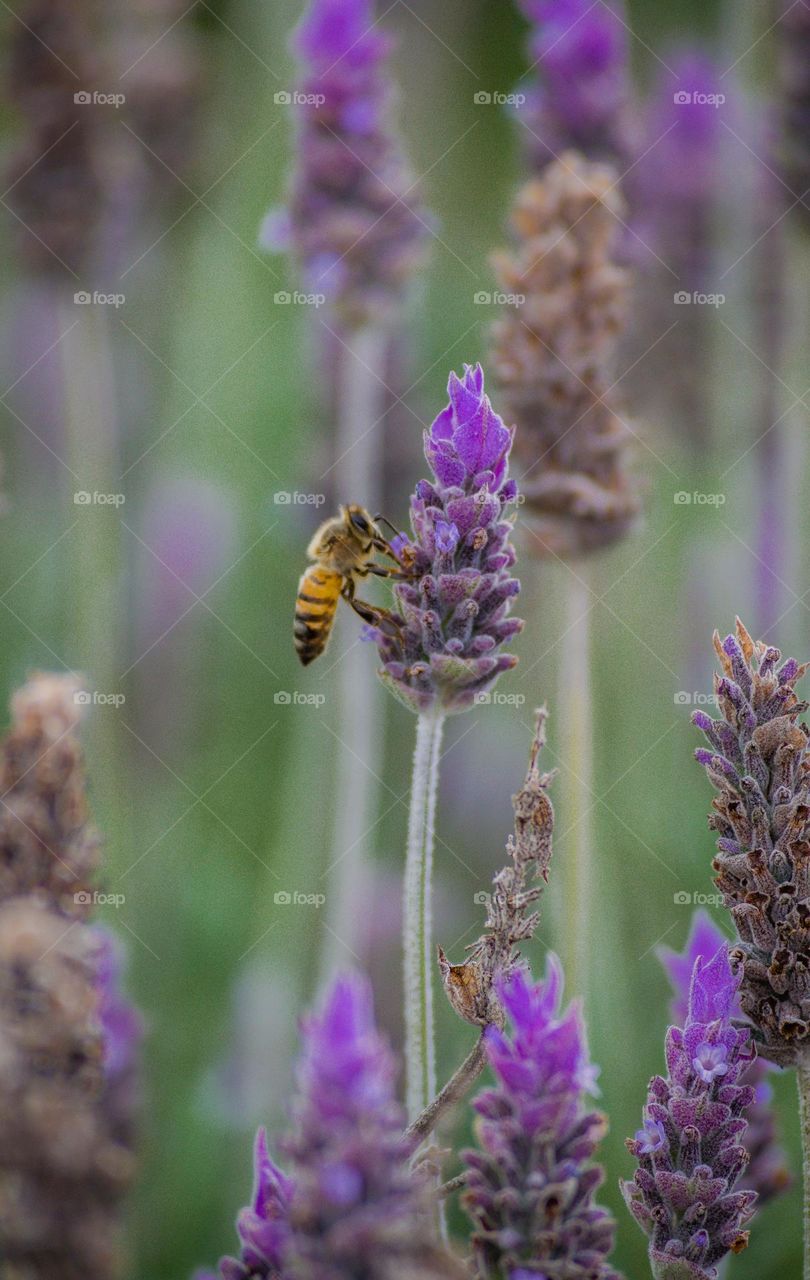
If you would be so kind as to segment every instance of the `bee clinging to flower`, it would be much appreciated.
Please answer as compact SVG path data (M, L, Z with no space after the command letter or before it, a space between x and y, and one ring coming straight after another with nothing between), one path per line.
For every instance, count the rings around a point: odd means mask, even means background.
M389 578L406 578L412 576L406 550L399 557L381 533L378 523L383 517L373 517L360 505L342 505L339 515L324 522L316 532L306 552L312 562L300 579L295 610L294 641L297 654L303 665L308 665L325 651L333 625L339 597L343 598L366 623L374 627L397 626L392 611L369 604L355 596L357 580L371 575ZM394 562L391 566L375 563L377 552L387 556Z

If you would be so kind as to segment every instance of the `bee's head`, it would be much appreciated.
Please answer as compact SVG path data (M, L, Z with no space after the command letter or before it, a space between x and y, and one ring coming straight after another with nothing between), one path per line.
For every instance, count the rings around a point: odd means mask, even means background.
M364 542L379 538L379 532L368 511L360 505L347 505L342 508L342 512L347 528L355 537Z

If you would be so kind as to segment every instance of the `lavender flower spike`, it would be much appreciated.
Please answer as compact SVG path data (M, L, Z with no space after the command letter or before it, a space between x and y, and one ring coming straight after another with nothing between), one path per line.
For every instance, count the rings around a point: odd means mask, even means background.
M304 1021L303 1050L297 1073L298 1098L293 1111L294 1128L284 1147L292 1163L295 1187L290 1207L291 1236L287 1260L290 1275L328 1280L393 1280L394 1276L432 1278L458 1275L452 1259L432 1243L424 1185L408 1168L413 1143L404 1138L405 1117L395 1095L396 1062L388 1046L375 1028L369 982L357 976L346 976L335 982L320 1013Z
M390 75L387 64L391 43L375 23L373 0L313 0L295 35L294 46L303 66L297 111L299 122L298 161L287 209L270 211L261 235L265 247L278 251L291 248L302 264L308 288L325 294L337 307L347 324L358 325L389 318L401 302L404 286L421 261L429 229L397 141L388 124L391 104Z
M731 952L731 963L742 972L740 998L743 1011L756 1028L759 1053L781 1065L792 1065L810 1056L810 963L807 958L810 923L810 847L808 821L810 798L810 751L807 726L797 720L809 704L798 701L793 688L808 668L791 659L780 666L780 650L753 640L738 619L736 633L722 641L715 632L714 643L723 674L713 681L722 720L697 712L691 717L707 738L709 746L695 752L717 792L708 824L718 833L715 880L733 917L740 939Z
M283 1268L290 1235L289 1208L294 1185L273 1162L268 1154L266 1132L262 1127L257 1133L254 1150L254 1186L250 1204L240 1211L236 1225L241 1244L240 1258L225 1257L219 1261L219 1274L222 1280L280 1280L290 1274ZM197 1272L194 1280L218 1280L213 1272Z
M625 1144L640 1163L633 1180L621 1183L626 1204L649 1238L649 1257L654 1280L716 1280L716 1264L730 1251L736 1253L747 1247L748 1233L743 1228L752 1215L756 1192L735 1189L749 1159L741 1138L747 1126L743 1114L754 1100L754 1089L738 1082L755 1054L749 1030L732 1025L740 979L732 972L725 943L710 960L695 960L684 1029L670 1026L666 1040L667 1079L655 1075L650 1083L642 1128Z
M481 1150L462 1153L468 1170L464 1205L477 1227L473 1240L477 1275L495 1280L504 1277L588 1277L597 1280L617 1280L607 1260L613 1244L613 1220L592 1198L603 1177L602 1170L589 1162L607 1126L602 1114L586 1111L583 1094L594 1091L595 1069L590 1065L580 1009L575 1002L560 1014L562 971L557 957L549 956L545 981L533 986L523 969L501 984L498 992L514 1029L511 1039L494 1026L486 1031L488 1057L498 1083L478 1096L474 1105L479 1117L475 1126Z
M506 616L521 584L508 572L515 561L507 510L518 494L515 482L505 478L513 434L494 411L484 390L482 366L465 366L462 378L451 372L448 386L449 402L425 435L425 453L435 478L418 482L410 508L414 543L408 549L416 578L395 587L401 630L376 634L383 665L381 677L396 696L414 711L458 712L467 708L493 684L499 674L515 665L517 658L499 652L502 644L522 628L522 621Z
M624 167L633 149L628 108L630 94L629 81L628 29L621 0L598 0L520 0L520 6L533 26L529 47L533 66L537 68L538 80L521 115L530 120L528 131L530 155L538 171L568 148L580 150L588 159L618 162Z
M747 1113L748 1127L742 1140L749 1154L749 1163L738 1184L740 1190L754 1190L757 1194L760 1208L769 1200L786 1190L791 1181L784 1152L777 1139L775 1111L771 1103L772 1091L767 1077L772 1069L764 1059L756 1057L740 1075L740 1083L754 1088L755 1098ZM690 985L695 961L712 957L726 942L725 936L702 910L694 915L688 939L682 953L662 947L658 949L658 956L666 970L673 988L672 1019L678 1025L683 1025L687 1016ZM733 1016L742 1020L742 1013L737 1000L733 1008Z

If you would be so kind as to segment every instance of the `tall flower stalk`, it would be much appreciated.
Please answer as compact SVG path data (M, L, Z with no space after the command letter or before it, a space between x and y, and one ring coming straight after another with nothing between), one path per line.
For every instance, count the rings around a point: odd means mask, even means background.
M590 617L593 601L585 558L622 537L632 527L639 508L638 495L626 464L630 433L615 391L617 348L625 320L629 275L617 262L623 205L614 170L568 152L518 193L512 212L513 248L494 255L493 264L501 289L515 298L492 329L492 359L508 419L516 423L515 456L521 468L521 523L527 531L527 549L540 559L561 561L567 566L567 613L560 693L564 739L561 749L565 855L562 874L567 915L564 946L565 969L573 991L584 989L592 915L594 833L590 813L594 805L590 673Z
M555 956L548 959L545 981L533 985L527 972L519 970L497 986L512 1028L511 1037L493 1026L486 1033L487 1053L497 1084L475 1099L477 1150L462 1153L468 1170L463 1203L474 1223L473 1246L475 1274L485 1280L542 1275L565 1277L586 1276L599 1280L619 1280L608 1260L613 1245L614 1223L608 1212L595 1202L594 1195L605 1175L592 1159L607 1126L605 1116L587 1109L584 1096L595 1091L596 1070L590 1063L580 1008L576 1003L561 1011L562 970Z
M390 339L411 277L423 260L428 226L391 120L393 101L389 64L392 42L375 21L373 0L313 0L292 41L300 66L297 160L286 208L269 213L262 235L266 248L291 250L298 263L307 289L326 295L337 366L334 463L329 472L340 501L359 502L376 512L380 502L383 448L381 436L385 407L385 370ZM366 682L364 654L355 640L338 665L338 797L351 793L352 803L337 805L329 870L331 877L322 965L324 975L345 959L345 948L356 942L357 906L376 808L377 790L374 769L379 750L382 709ZM362 768L346 743L362 743Z
M667 1077L654 1076L650 1082L642 1127L626 1144L639 1166L632 1181L625 1181L621 1187L628 1208L649 1239L649 1262L654 1280L716 1280L716 1265L730 1252L739 1253L748 1243L747 1223L752 1216L756 1192L737 1188L749 1156L741 1141L746 1129L745 1116L754 1099L754 1090L739 1079L755 1055L749 1028L734 1025L733 1016L739 982L730 965L726 944L712 957L695 961L684 1028L670 1026L666 1039Z
M797 698L794 687L808 669L791 658L782 664L778 648L754 641L738 618L735 633L722 640L716 632L713 643L723 673L714 677L714 689L722 719L716 720L699 711L692 719L709 743L695 752L716 791L710 825L717 833L717 854L713 863L717 885L734 920L738 936L730 958L740 977L740 1004L755 1028L757 1052L779 1065L796 1067L802 1125L805 1223L810 1215L810 1135L807 1124L810 1082L810 967L808 956L810 918L810 731L799 718L809 707ZM810 1280L810 1232L805 1235L805 1277Z
M510 541L509 508L516 496L516 485L506 477L512 434L489 404L481 368L466 366L462 378L452 373L448 384L449 402L425 435L425 454L434 476L418 483L409 508L413 538L406 552L412 576L395 587L396 607L392 626L376 632L384 684L418 716L405 873L404 934L406 1045L406 1099L411 1121L431 1102L435 1088L432 981L431 876L442 723L446 715L466 710L489 691L499 674L515 665L514 656L500 652L502 644L522 627L520 620L506 616L520 583L508 572L516 559Z

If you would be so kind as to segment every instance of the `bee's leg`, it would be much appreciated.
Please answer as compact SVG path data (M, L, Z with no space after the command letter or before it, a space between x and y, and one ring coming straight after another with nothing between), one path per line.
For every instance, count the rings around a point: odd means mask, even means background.
M382 578L409 579L413 576L412 572L397 561L397 567L392 566L372 564L366 566L361 572L361 576L365 576L369 573Z
M342 590L341 595L352 608L367 624L385 630L398 632L401 627L390 610L372 605L355 597L353 580L348 580Z
M376 550L392 559L399 569L399 573L391 571L389 576L408 577L414 576L406 557L403 555L397 555L388 541L383 538L374 539L372 543Z

